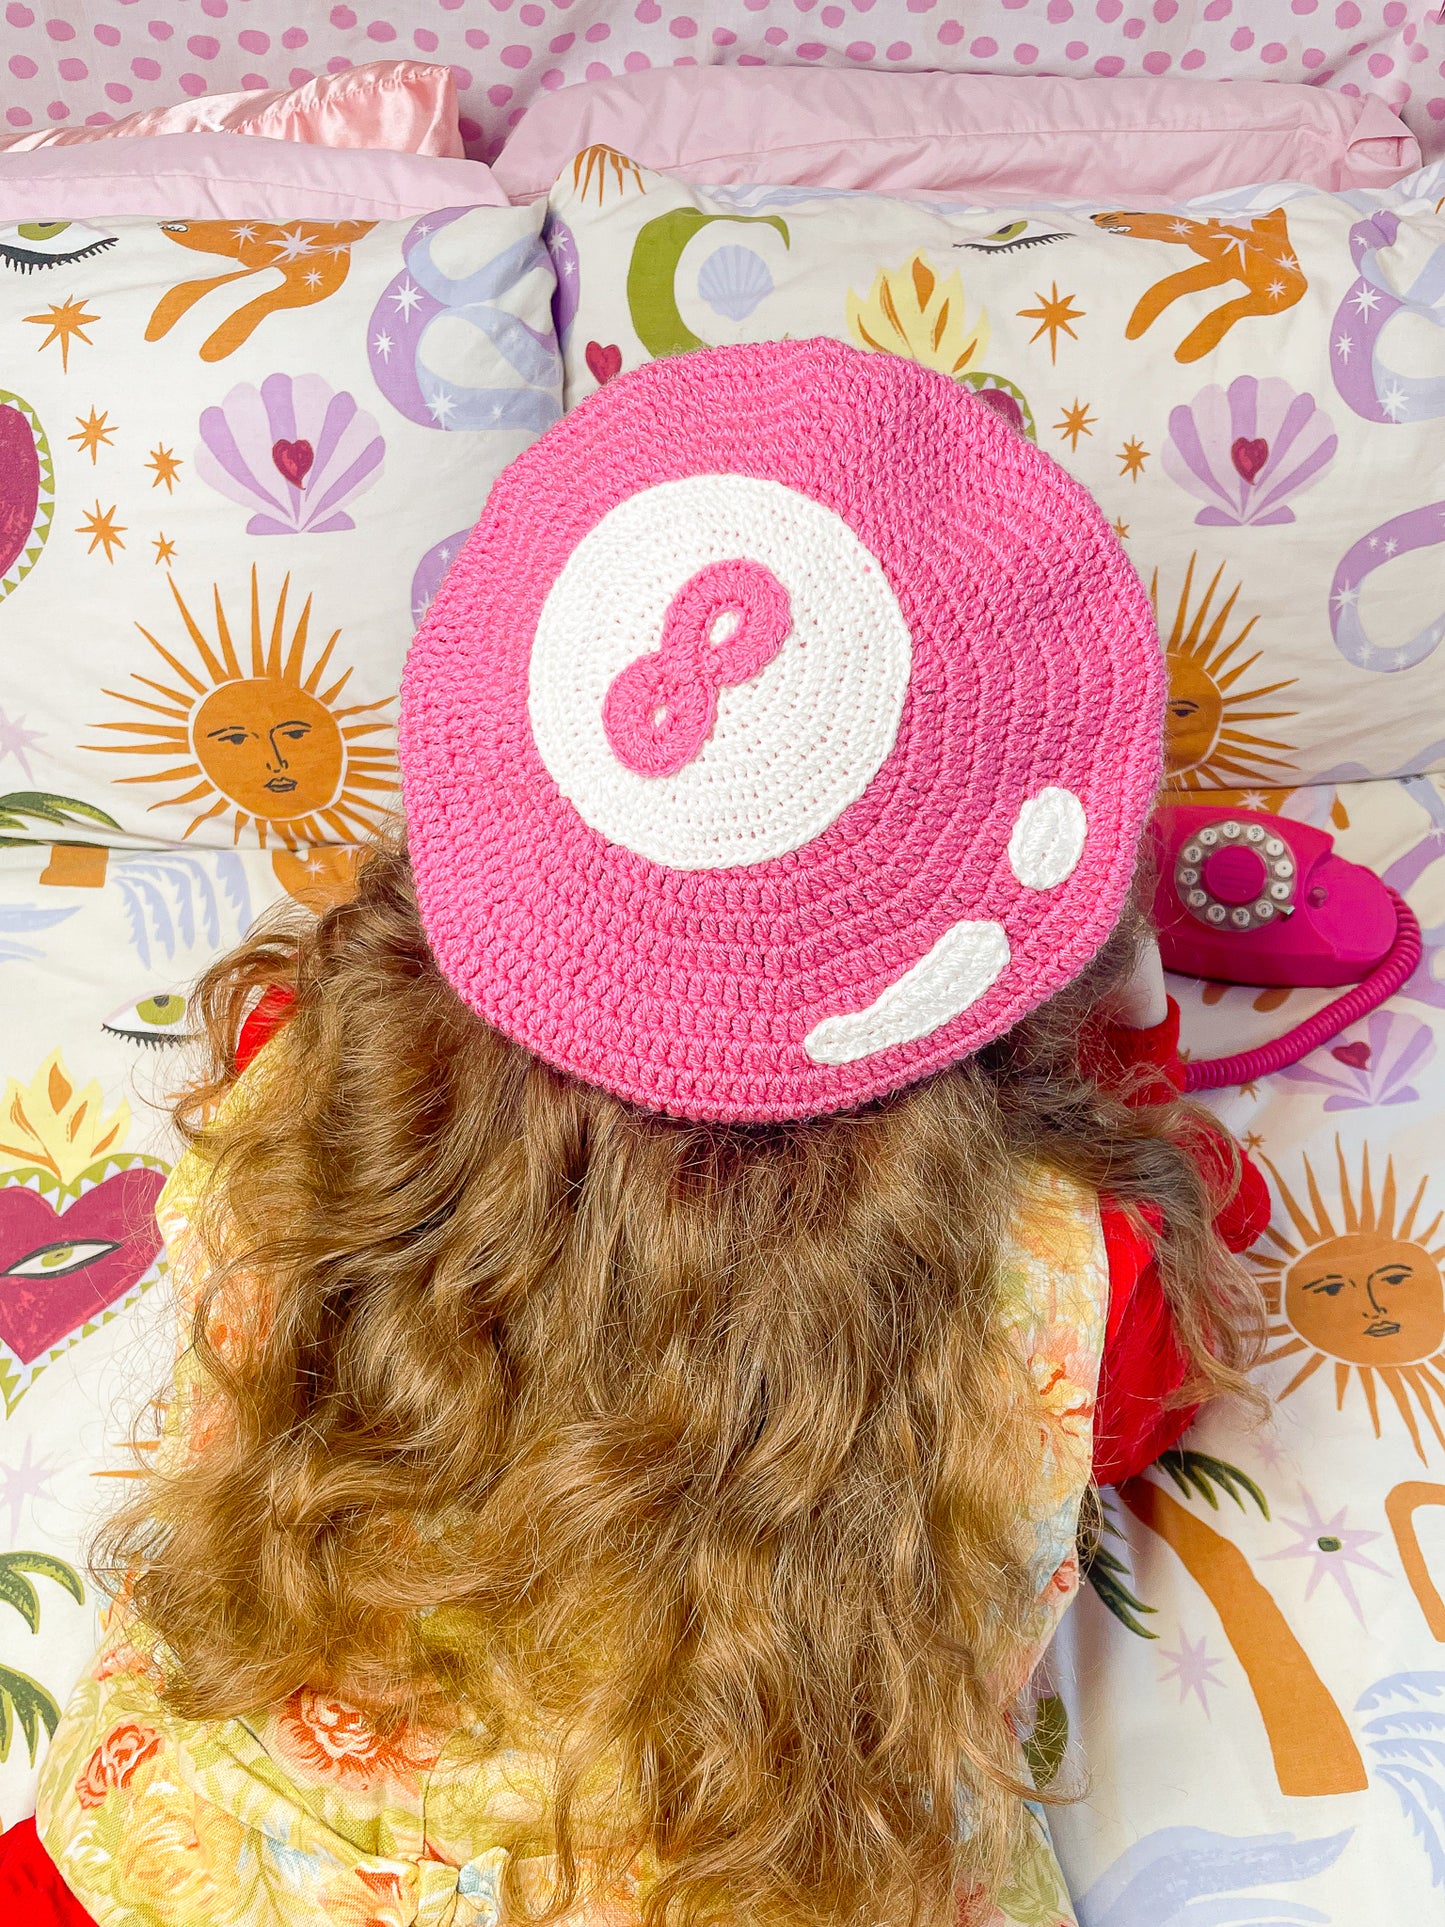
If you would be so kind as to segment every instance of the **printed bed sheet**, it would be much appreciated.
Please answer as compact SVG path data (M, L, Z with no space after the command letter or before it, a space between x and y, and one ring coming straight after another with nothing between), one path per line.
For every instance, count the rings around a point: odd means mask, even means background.
M1291 1072L1220 1099L1218 1109L1269 1168L1277 1204L1273 1230L1252 1256L1278 1308L1262 1384L1278 1402L1268 1424L1222 1409L1209 1414L1175 1463L1110 1494L1093 1574L1056 1650L1040 1723L1067 1779L1088 1775L1087 1799L1054 1811L1052 1824L1083 1927L1166 1927L1192 1919L1299 1920L1363 1927L1434 1917L1445 1879L1445 1187L1438 1160L1445 1090L1445 779L1437 776L1295 790L1285 810L1334 831L1341 853L1374 866L1412 901L1427 935L1425 961L1398 998ZM148 1210L175 1149L155 1103L176 1073L186 983L285 892L320 899L344 879L347 852L56 851L32 823L29 841L0 850L0 958L5 989L0 1052L0 1532L1 1820L26 1813L47 1731L96 1640L97 1598L81 1574L85 1534L126 1470L126 1427L167 1376L166 1286ZM1187 1039L1200 1052L1267 1036L1302 1016L1323 994L1212 988L1180 980ZM1065 1917L1044 1893L1015 1910L1047 1927Z

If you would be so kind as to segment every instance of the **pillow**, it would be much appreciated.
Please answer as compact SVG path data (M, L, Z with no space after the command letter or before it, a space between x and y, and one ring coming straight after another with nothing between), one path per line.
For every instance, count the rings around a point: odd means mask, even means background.
M1028 197L1048 194L1185 196L1261 180L1298 180L1329 188L1386 185L1420 166L1419 144L1392 112L1374 98L1352 100L1311 87L1242 82L1226 88L1184 80L1118 80L1107 86L1071 79L825 69L707 67L640 72L536 97L492 165L513 202L546 193L563 163L589 144L606 144L656 169L711 183L807 184L879 191L988 191Z
M1271 797L1304 781L1445 768L1445 207L1445 162L1382 194L1260 188L1142 213L1126 199L1073 203L920 201L792 187L691 187L594 148L563 170L549 203L569 406L644 359L713 343L827 335L918 359L964 384L1072 471L1098 498L1153 597L1174 673L1168 760L1173 785Z
M455 81L449 67L408 61L382 61L317 76L294 88L206 95L171 106L131 114L109 124L60 127L0 137L0 150L32 150L43 146L81 144L114 138L192 132L231 132L338 147L380 148L438 157L463 158Z
M20 220L61 207L84 216L144 215L165 218L260 218L283 222L299 215L333 219L392 219L414 217L442 205L506 206L508 201L483 163L370 150L340 149L226 133L186 133L26 152L0 152L0 222Z
M498 472L560 414L561 366L551 315L554 275L540 236L542 210L449 206L412 221L118 219L22 222L0 228L0 331L11 345L0 387L0 638L5 711L22 733L24 790L41 801L33 839L297 850L360 840L394 797L393 700L411 632Z

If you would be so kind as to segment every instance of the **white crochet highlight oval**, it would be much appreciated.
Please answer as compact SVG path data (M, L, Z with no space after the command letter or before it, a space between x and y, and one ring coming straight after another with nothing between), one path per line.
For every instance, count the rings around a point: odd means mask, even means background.
M1072 874L1083 853L1087 835L1087 819L1080 799L1067 789L1051 786L1021 804L1009 841L1008 854L1011 867L1018 882L1028 888L1042 890L1055 888Z
M804 1038L804 1050L814 1062L841 1065L928 1036L978 1001L1000 978L1011 960L1006 930L994 921L961 921L951 926L919 961L885 989L863 1010L824 1018Z
M912 666L912 637L881 564L840 515L807 496L769 479L708 474L670 481L635 494L606 514L573 550L544 602L533 641L529 672L529 718L538 752L551 777L592 829L644 858L674 869L724 869L772 860L811 843L862 795L894 747ZM719 689L716 723L700 752L675 776L646 776L627 768L615 755L602 726L603 701L615 677L634 660L659 650L666 611L681 586L707 564L738 558L753 559L770 569L789 594L793 627L774 660L753 679Z

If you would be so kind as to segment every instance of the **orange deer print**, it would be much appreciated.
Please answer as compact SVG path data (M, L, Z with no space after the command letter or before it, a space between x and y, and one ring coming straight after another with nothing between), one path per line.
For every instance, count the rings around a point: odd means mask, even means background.
M195 220L164 223L163 231L178 245L200 253L230 258L241 264L230 272L178 284L160 299L145 330L147 341L159 340L206 295L231 282L274 270L281 278L223 321L199 347L202 361L217 362L245 343L265 316L280 310L314 305L337 291L347 278L352 244L370 231L374 223L297 221L284 225L245 221Z
M1174 353L1180 363L1195 362L1216 347L1235 322L1253 316L1269 316L1299 303L1309 283L1291 246L1283 208L1235 224L1216 219L1199 221L1162 213L1109 212L1093 215L1094 223L1111 232L1183 246L1199 257L1199 264L1161 279L1140 298L1126 328L1126 339L1137 340L1170 305L1181 297L1239 283L1246 292L1214 309L1187 334Z

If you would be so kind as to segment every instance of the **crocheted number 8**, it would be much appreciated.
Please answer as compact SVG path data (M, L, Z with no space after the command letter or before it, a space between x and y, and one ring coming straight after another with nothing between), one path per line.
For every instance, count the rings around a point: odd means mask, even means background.
M637 659L615 677L607 692L601 716L607 739L620 762L642 776L674 776L700 753L716 722L719 689L746 683L774 661L792 626L790 596L772 572L756 560L733 559L702 568L683 585L667 609L660 650Z

